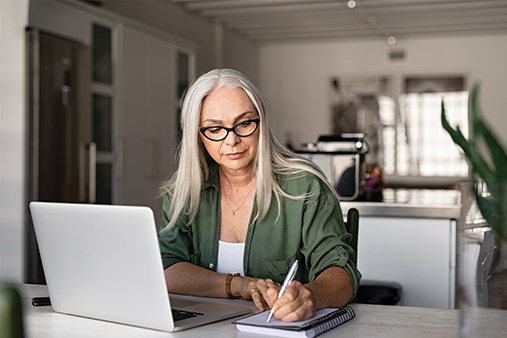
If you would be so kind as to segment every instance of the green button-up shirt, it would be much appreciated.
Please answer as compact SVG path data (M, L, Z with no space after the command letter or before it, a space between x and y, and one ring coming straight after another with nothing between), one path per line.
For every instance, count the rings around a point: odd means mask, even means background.
M351 235L346 232L340 205L336 197L320 179L311 173L305 172L278 177L278 182L281 188L290 195L297 196L310 193L307 198L299 200L281 198L281 211L279 217L277 200L273 198L268 213L262 221L255 220L257 208L254 202L245 244L243 263L245 276L261 278L270 278L276 282L282 283L294 259L298 258L300 263L296 279L303 283L313 281L322 271L331 266L342 267L347 271L351 278L355 296L361 275L354 264L355 253L347 243L351 240ZM188 262L216 272L220 226L220 190L218 164L211 163L209 178L203 185L198 213L193 221L188 225L189 215L181 213L174 227L165 231L159 231L159 243L165 269L178 262ZM168 210L171 202L167 194L164 198L162 228L169 222Z

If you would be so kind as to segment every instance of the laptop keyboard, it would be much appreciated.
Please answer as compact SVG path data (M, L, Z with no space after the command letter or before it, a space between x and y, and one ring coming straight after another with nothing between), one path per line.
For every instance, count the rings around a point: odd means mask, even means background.
M197 317L205 314L201 313L195 312L180 310L176 309L172 309L173 320L176 322L177 321L190 318Z

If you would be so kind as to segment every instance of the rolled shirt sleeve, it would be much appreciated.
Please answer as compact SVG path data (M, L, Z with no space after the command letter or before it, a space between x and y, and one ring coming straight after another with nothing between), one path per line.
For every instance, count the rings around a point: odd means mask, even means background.
M340 205L336 197L325 185L321 185L320 190L322 192L311 197L304 203L304 209L302 239L303 244L301 252L306 261L308 268L308 280L312 281L323 271L329 267L340 267L345 269L348 273L351 279L355 295L361 276L354 263L356 255L348 243L352 240L352 235L347 232L343 221L343 217Z

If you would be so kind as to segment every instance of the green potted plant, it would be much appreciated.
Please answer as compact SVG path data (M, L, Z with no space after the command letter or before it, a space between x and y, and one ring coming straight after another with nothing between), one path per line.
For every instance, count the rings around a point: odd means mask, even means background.
M471 92L469 100L469 115L471 127L470 138L467 140L459 128L453 129L450 125L446 117L444 102L442 102L441 115L442 124L445 130L449 133L453 140L463 151L470 165L473 183L478 178L482 179L486 184L490 195L486 196L480 194L474 189L475 198L478 206L483 216L499 240L504 243L507 243L507 156L505 151L497 138L482 118L478 103L478 85L475 85ZM489 153L488 157L484 156L483 149L487 149Z
M460 310L459 338L486 336L490 334L488 323L499 318L507 318L507 156L498 139L484 121L478 103L478 85L472 88L469 98L470 137L467 141L460 129L451 127L446 117L444 102L442 102L441 115L442 124L453 140L463 151L471 170L470 184L463 190L461 219L458 234L457 269L457 305ZM476 205L486 222L477 225L466 218L471 210L473 216ZM475 185L480 182L487 186L486 194Z

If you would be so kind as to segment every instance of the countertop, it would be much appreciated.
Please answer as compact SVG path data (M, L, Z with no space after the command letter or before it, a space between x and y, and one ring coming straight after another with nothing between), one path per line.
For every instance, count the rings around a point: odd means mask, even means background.
M77 338L100 337L161 337L228 337L233 338L262 337L257 335L238 332L230 319L200 327L175 333L169 333L125 325L62 314L54 312L50 306L38 307L32 307L30 299L34 297L47 296L47 290L45 285L16 285L21 294L23 303L25 331L26 337L50 338L69 337ZM353 337L357 338L378 337L403 337L426 338L430 337L441 338L458 337L459 327L459 310L436 309L400 306L371 305L363 304L351 304L356 313L356 318L318 337ZM504 337L507 329L507 311L488 309L481 309L475 316L480 317L469 337ZM223 302L250 304L254 310L252 302L243 299L227 300Z
M345 215L350 208L357 208L361 216L384 217L432 218L445 219L460 219L460 192L456 190L440 190L418 189L385 189L383 193L383 202L354 201L341 201L342 209Z

